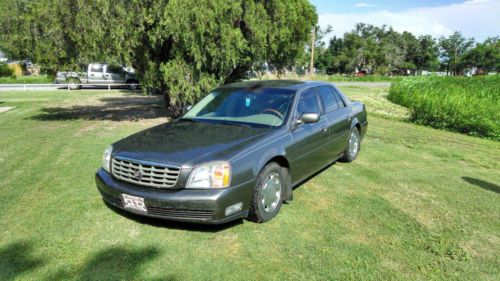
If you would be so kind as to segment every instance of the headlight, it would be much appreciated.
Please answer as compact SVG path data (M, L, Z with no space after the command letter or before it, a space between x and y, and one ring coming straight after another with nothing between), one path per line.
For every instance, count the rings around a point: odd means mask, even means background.
M187 183L186 188L199 188L203 189L216 188L224 188L229 187L230 183L231 173L230 164L227 162L220 161L216 162L212 162L200 165L193 170L190 175Z
M111 145L107 147L103 154L102 162L102 166L104 170L105 170L109 173L110 173L111 167L111 161L112 147Z

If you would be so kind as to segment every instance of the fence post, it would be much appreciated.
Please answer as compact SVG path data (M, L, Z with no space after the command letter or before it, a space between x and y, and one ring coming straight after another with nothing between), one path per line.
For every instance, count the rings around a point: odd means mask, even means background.
M24 91L26 91L26 84L24 84L23 87Z
M110 84L108 84L108 91L112 90L110 88Z
M67 85L67 89L69 92L70 88L70 85L68 83Z

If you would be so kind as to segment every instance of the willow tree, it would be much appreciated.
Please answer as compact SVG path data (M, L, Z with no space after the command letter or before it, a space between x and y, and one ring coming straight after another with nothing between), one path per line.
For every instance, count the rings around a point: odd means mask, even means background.
M318 22L314 7L306 0L114 0L16 0L9 2L1 18L4 43L0 47L11 54L26 56L52 71L97 60L129 64L136 68L145 92L164 94L167 104L177 111L182 104L194 102L217 85L239 79L249 70L261 67L265 62L280 70L294 65L297 58L302 56L313 26Z

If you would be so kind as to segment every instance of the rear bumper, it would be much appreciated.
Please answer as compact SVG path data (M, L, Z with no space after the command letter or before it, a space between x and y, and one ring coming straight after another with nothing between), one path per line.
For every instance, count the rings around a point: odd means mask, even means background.
M203 190L179 189L173 190L149 188L126 183L118 180L102 169L100 169L96 174L95 178L97 187L101 194L103 200L116 207L135 214L171 220L213 224L219 224L231 221L237 219L247 217L252 192L255 181L251 181L225 189ZM122 197L123 193L131 195L142 197L146 205L147 212L138 211L124 208ZM227 216L225 215L226 207L242 202L242 211Z

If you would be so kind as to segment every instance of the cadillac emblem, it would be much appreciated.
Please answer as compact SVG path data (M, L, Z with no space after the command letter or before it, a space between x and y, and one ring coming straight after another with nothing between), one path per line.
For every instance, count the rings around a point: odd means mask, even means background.
M140 180L141 179L143 175L140 170L135 170L133 173L133 175L136 180Z

